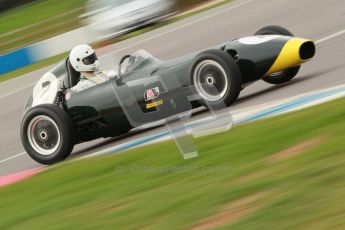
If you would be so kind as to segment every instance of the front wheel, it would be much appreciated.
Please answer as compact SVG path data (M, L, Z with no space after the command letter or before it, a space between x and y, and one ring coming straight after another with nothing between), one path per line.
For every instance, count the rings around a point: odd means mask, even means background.
M72 122L69 116L61 108L54 105L40 105L29 110L24 116L21 127L21 137L22 143L26 151L32 159L42 164L46 164L47 165L56 163L63 160L70 155L74 146L74 130Z
M264 81L271 84L281 84L289 81L295 77L299 71L300 67L301 66L296 66L288 69L271 74L267 76L263 77L263 81ZM273 25L269 26L267 26L262 28L255 33L254 35L275 35L294 36L290 31L285 28L279 26Z
M241 90L241 74L238 65L230 55L220 50L208 50L199 54L194 60L191 69L191 81L194 86L196 91L202 99L200 103L204 105L210 105L214 108L220 108L226 106L230 106L238 97Z

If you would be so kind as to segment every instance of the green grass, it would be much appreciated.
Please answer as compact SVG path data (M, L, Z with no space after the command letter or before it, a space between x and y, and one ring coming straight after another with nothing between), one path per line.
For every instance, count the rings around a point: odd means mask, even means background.
M57 27L53 24L54 27L49 28L53 22L49 22L45 23L35 26L37 28L33 28L27 29L31 31L30 33L26 30L7 36L0 38L0 40L3 44L0 49L0 53L6 53L19 48L50 38L60 34L64 32L67 32L80 27L79 22L74 19L66 19L66 23L61 21L57 22ZM59 18L54 21L60 20Z
M50 21L44 21L53 17L82 7L86 0L71 0L67 1L51 0L39 0L13 9L0 14L0 34L2 35L31 25L34 23L42 22L39 25L32 27L10 34L0 37L0 44L1 42L0 53L4 53L22 46L30 44L53 36L79 27L78 19L77 17L83 12L82 8L76 12L67 15ZM42 32L35 34L38 30L42 30ZM19 41L15 39L20 38ZM24 36L31 35L28 37ZM68 21L68 23L64 22ZM56 24L60 23L60 25ZM54 27L56 28L49 28Z
M219 213L234 202L239 206L237 212L226 216L232 220L213 227L221 229L241 230L246 229L273 229L277 230L294 229L345 229L345 160L344 156L345 142L345 98L327 104L294 113L235 127L228 132L194 140L199 152L199 158L183 161L174 143L170 141L135 149L122 154L100 157L74 162L65 162L25 181L0 189L0 229L96 229L185 229ZM315 138L320 139L319 143L310 146L293 156L273 163L268 160L273 155L292 146ZM191 171L167 172L156 172L171 167L185 167ZM255 194L262 195L249 202L247 197ZM242 215L236 216L238 210L250 210Z
M39 0L41 1L36 1L29 4L24 5L5 12L5 13L0 14L0 19L1 23L0 26L0 34L4 33L9 32L22 27L27 26L33 23L41 21L73 9L83 6L86 0L70 0L66 1L56 0Z

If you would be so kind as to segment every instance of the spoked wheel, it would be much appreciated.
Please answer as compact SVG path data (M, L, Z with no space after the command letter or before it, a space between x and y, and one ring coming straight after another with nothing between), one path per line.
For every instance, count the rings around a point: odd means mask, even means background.
M21 137L24 148L31 158L42 164L53 164L63 160L70 155L74 146L74 130L72 122L69 116L60 108L54 105L40 105L29 110L24 116L21 127Z
M204 105L208 104L211 105L215 108L222 107L221 105L230 106L237 98L241 89L241 77L239 69L236 63L231 56L220 50L209 50L204 52L203 52L196 57L192 65L191 72L191 79L196 91L202 99L201 103Z
M292 79L296 76L299 71L300 67L301 66L296 66L285 70L270 74L270 75L263 77L263 80L268 83L273 84L281 84L291 80ZM294 36L290 31L282 27L274 25L264 27L257 31L254 35L279 35L290 36Z

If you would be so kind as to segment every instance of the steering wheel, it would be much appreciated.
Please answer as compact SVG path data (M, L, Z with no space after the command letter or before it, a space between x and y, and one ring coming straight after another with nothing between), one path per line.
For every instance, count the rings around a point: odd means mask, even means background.
M119 63L118 74L118 75L120 78L123 73L121 72L122 68L122 65L126 59L129 59L129 63L130 63L130 59L131 55L126 55L122 57Z

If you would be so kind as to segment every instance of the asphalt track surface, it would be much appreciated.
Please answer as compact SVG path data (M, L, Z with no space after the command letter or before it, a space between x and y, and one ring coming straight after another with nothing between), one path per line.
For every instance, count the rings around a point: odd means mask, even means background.
M236 110L271 102L315 90L338 85L345 83L345 1L339 0L318 1L314 0L237 0L230 3L204 12L153 31L98 50L103 69L110 69L115 66L121 56L139 49L144 49L161 59L173 58L239 37L250 35L263 26L274 24L284 26L290 30L297 36L313 39L317 41L317 55L312 61L304 65L297 78L286 84L278 86L273 86L260 81L251 85L242 91L239 100L229 110ZM20 139L19 132L23 106L31 91L34 84L50 67L48 67L0 84L0 176L40 166L25 154ZM81 144L75 147L72 157L78 157L146 135L161 131L165 127L156 127L149 130L132 132L122 137L110 139L103 139Z

